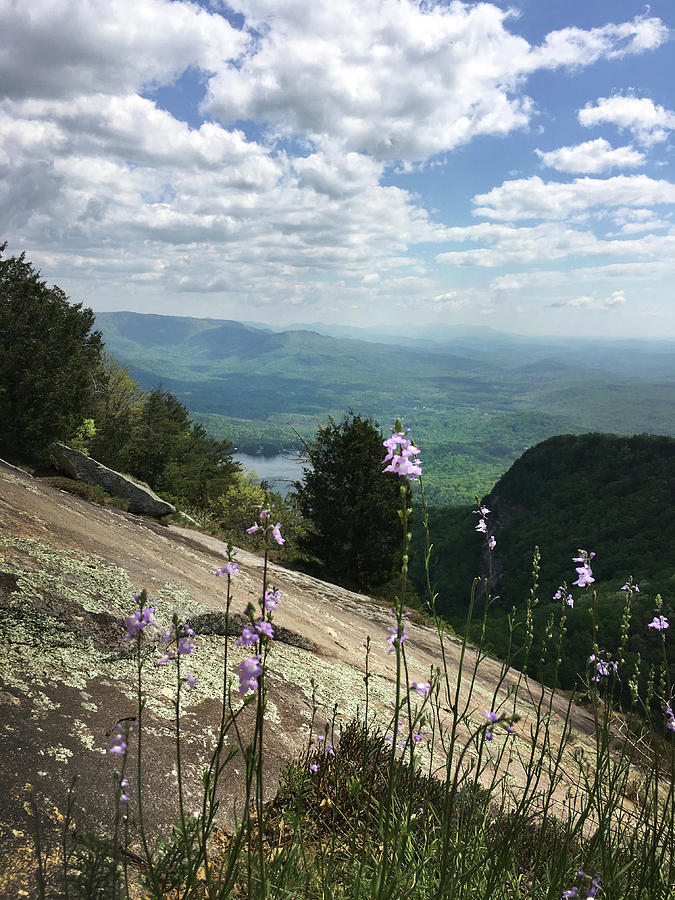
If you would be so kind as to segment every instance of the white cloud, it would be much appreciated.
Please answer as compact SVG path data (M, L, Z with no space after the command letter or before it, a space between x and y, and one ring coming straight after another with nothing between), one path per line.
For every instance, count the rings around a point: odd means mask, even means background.
M306 0L281 5L275 0L241 0L230 4L246 16L248 24L261 30L255 46L236 66L221 67L209 81L205 110L225 123L248 118L268 123L278 135L302 134L320 145L327 137L354 151L366 151L381 160L420 160L464 144L480 134L507 134L530 123L533 103L521 90L525 80L534 70L586 66L602 58L614 58L655 48L666 39L667 30L658 19L638 17L629 22L588 30L569 28L550 34L539 48L506 28L512 13L489 3L420 3L409 0L350 0L321 4Z
M191 66L207 71L216 71L247 48L250 38L246 33L235 29L222 16L210 13L195 4L162 0L36 0L20 3L0 0L0 32L3 36L3 51L0 55L0 85L5 96L16 98L34 97L63 98L89 87L96 92L125 92L160 84L169 84Z
M474 196L474 215L494 219L512 221L520 219L560 219L602 207L627 206L640 206L675 203L675 184L664 180L656 180L644 175L623 176L619 175L607 179L579 178L570 183L545 182L538 176L508 181L486 193Z
M607 98L603 97L598 99L595 104L589 103L578 111L579 122L586 127L605 124L614 124L621 130L628 130L644 145L649 146L667 138L669 131L675 129L675 112L666 109L660 105L656 105L650 98L639 98L632 95L617 95Z
M437 262L463 266L493 267L510 264L530 264L575 257L601 256L648 257L675 254L675 230L665 235L648 234L639 239L606 240L599 238L591 231L577 229L557 223L546 223L536 226L520 227L484 224L477 226L448 229L447 234L455 241L474 241L484 245L474 249L442 252L436 256Z
M561 147L551 151L534 150L544 164L563 172L593 174L600 174L613 168L625 168L638 166L644 162L645 155L629 146L614 148L603 137L572 146Z

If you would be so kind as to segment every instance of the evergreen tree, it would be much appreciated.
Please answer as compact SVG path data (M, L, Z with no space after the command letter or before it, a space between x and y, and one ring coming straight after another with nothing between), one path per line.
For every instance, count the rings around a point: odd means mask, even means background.
M58 286L48 287L23 253L18 257L0 259L0 453L15 458L47 458L47 445L54 440L67 440L74 435L91 410L94 384L92 374L98 366L101 349L101 333L91 330L95 321L92 310L71 302ZM0 256L7 245L1 244Z
M203 510L212 498L226 491L241 466L232 459L233 448L229 442L210 438L201 424L192 422L187 409L173 394L158 387L145 396L133 415L128 444L120 457L130 473L148 483L156 490L188 502Z
M340 424L329 418L327 425L318 429L316 439L306 446L310 464L301 483L296 483L299 510L307 524L307 531L300 539L301 550L308 558L308 566L315 574L352 589L374 592L390 581L400 563L402 544L401 526L398 514L401 505L400 480L383 472L383 437L378 424L351 411Z

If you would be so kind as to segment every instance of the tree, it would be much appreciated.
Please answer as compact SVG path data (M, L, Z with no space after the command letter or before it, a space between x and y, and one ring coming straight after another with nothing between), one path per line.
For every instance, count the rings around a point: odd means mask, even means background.
M0 452L14 458L40 459L47 457L47 445L54 440L68 440L82 424L84 418L91 413L93 386L92 374L98 366L102 346L100 331L91 331L95 320L92 310L71 302L58 286L48 287L23 253L18 257L0 259ZM0 247L0 256L7 246L3 243Z
M232 459L233 447L229 442L210 438L201 424L192 422L187 408L172 394L159 387L147 393L133 415L127 447L122 452L121 459L130 473L150 484L154 489L190 503L204 511L210 499L226 491L235 474L241 470L241 465Z
M309 558L309 567L319 576L356 590L375 591L391 580L400 562L402 547L401 525L398 514L401 504L400 479L382 471L382 463L385 453L378 424L351 411L340 424L329 418L327 425L318 429L316 439L306 447L311 467L305 469L303 483L296 483L299 510L307 524L307 533L300 538L301 549Z
M138 383L131 378L128 371L111 353L104 349L101 355L100 365L94 375L94 408L95 432L88 444L92 456L100 462L112 468L123 466L123 456L125 448L129 442L134 416L139 408L144 394Z

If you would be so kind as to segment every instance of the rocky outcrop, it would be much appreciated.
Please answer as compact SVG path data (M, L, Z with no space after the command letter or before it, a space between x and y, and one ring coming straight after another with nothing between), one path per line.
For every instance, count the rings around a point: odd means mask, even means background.
M127 498L130 502L130 512L159 517L175 513L176 509L173 505L164 501L150 489L139 484L128 477L105 466L81 452L72 449L60 443L52 443L48 448L58 467L77 480L101 486L112 495Z

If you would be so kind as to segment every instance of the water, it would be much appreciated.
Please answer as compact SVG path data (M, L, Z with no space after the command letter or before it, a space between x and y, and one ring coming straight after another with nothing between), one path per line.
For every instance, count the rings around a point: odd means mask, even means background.
M292 482L303 479L303 460L295 451L289 450L274 456L268 457L260 455L252 455L239 452L233 455L235 460L241 462L246 472L254 471L260 479L266 480L270 485L271 489L280 493L285 496L292 488Z

